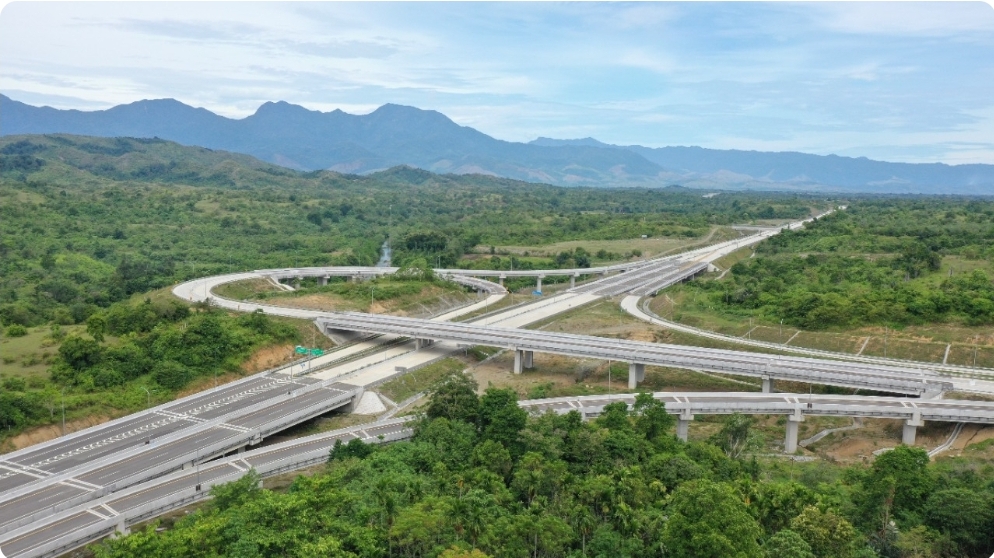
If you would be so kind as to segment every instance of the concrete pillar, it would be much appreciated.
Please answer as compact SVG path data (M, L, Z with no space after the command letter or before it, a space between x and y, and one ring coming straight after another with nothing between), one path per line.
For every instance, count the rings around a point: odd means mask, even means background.
M319 285L322 286L327 286L330 277L328 276L323 276L318 279Z
M185 462L182 467L183 470L187 470L191 469L195 466L195 462Z
M774 393L774 380L768 376L762 376L762 393Z
M507 276L505 275L500 275L498 279L498 281L499 285L504 286L504 282Z
M785 442L785 453L789 454L793 454L797 451L798 443L798 437L799 423L803 421L803 416L798 413L787 416Z
M682 412L678 416L677 423L676 434L679 439L685 442L688 440L689 426L694 419L694 415L686 412Z
M130 530L127 528L125 517L122 515L118 516L119 520L116 526L116 532L110 536L114 538L130 534Z
M530 369L534 368L534 351L523 351L523 368Z
M351 276L351 281L354 282L359 282L361 278L362 277L358 274L355 274Z
M524 351L514 349L514 361L513 374L522 374L523 355Z
M299 290L302 279L302 277L301 276L298 276L294 278L294 288Z
M417 338L416 341L416 348L419 349L429 347L434 342L430 339Z
M570 277L570 289L574 289L575 287L576 280L578 276L578 275L575 274Z
M646 365L632 362L629 367L628 385L629 389L635 389L638 382L644 380L644 366Z
M238 454L242 454L246 451L246 447L244 446L242 446L238 448L236 452Z
M537 278L536 287L536 291L541 292L542 290L542 279L545 277L542 275L538 275Z
M920 412L915 411L911 419L906 420L902 432L902 444L911 446L915 444L917 427L925 425L923 421L922 421Z

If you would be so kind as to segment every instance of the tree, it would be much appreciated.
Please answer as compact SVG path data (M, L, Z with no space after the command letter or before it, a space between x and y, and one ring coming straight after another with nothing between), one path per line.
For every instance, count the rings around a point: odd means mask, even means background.
M763 548L768 558L815 558L810 546L799 534L788 529L785 529L780 531L773 536L764 544Z
M750 428L754 421L752 417L736 413L726 418L720 431L712 436L708 442L720 448L731 458L738 458L746 448L748 440Z
M807 506L801 513L790 522L790 529L798 534L810 545L811 549L818 558L847 558L853 556L861 545L861 537L855 528L845 519L831 511L822 511L814 506Z
M664 402L654 399L651 393L643 392L636 395L636 399L633 408L633 413L636 417L635 422L635 429L644 435L646 440L653 441L666 433L674 426L676 419L666 412Z
M511 388L502 389L488 388L480 400L479 419L478 425L482 438L499 442L510 451L512 456L521 454L521 444L518 439L519 432L524 428L527 422L528 413L517 405L517 395Z
M458 420L476 425L479 412L480 402L476 392L476 383L471 376L459 373L451 375L441 381L432 391L426 415L430 419L443 417L452 420Z
M854 498L859 509L861 521L870 529L883 529L893 518L899 521L908 520L910 524L918 523L917 515L921 512L934 484L934 480L931 473L928 469L929 459L927 452L920 448L901 445L877 457L866 476L862 480L862 490L857 493Z
M929 497L925 506L925 522L929 527L946 535L967 555L989 555L994 549L994 511L992 499L989 493L980 493L963 488L955 488L933 492Z
M77 371L83 371L101 362L103 355L103 349L97 341L83 338L74 335L67 338L62 344L59 349L59 356L66 365Z
M699 479L682 484L674 493L669 508L670 516L663 533L663 542L668 552L675 556L701 558L743 558L759 556L761 552L758 542L761 532L759 525L749 514L746 506L730 485Z

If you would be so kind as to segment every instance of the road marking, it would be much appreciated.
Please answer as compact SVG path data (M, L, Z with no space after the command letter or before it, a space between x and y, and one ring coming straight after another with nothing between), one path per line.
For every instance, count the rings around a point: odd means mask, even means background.
M190 421L196 423L203 423L207 420L187 415L166 410L159 410L154 412L161 416L172 418L179 420L183 420Z
M85 511L101 519L102 520L107 520L111 518L109 516L105 516L99 513L93 509L89 508Z
M112 516L116 516L120 515L117 511L110 507L108 504L104 503L97 507L101 507L108 511Z

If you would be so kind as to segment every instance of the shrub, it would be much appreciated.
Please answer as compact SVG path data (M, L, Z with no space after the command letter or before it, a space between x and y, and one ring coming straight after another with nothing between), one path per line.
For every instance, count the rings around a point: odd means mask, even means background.
M26 336L28 332L27 328L22 325L18 324L14 324L7 327L5 332L8 337L21 337Z

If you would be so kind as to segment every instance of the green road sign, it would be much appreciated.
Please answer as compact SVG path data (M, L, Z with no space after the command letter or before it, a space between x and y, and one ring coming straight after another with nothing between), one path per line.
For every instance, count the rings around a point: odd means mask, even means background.
M322 350L318 348L315 348L310 350L310 354L313 356L320 356L324 354L323 350Z
M299 354L306 354L308 353L308 349L304 347L300 346L296 346L295 348L295 352Z

